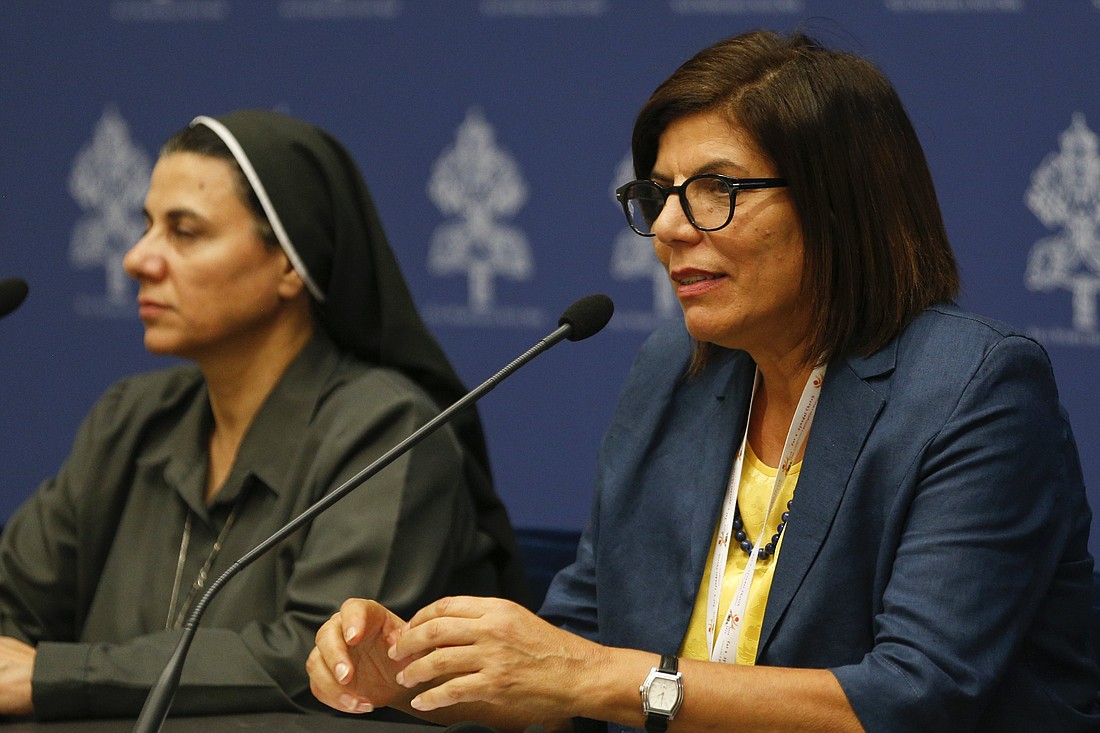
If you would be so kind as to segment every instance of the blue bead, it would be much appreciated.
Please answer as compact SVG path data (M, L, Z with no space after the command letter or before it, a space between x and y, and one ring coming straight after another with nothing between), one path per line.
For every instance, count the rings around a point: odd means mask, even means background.
M748 541L747 534L744 530L744 523L741 518L739 509L736 509L733 521L734 538L744 552L752 554L753 544ZM790 517L790 511L781 513L781 521L776 527L776 532L769 543L761 549L761 554L767 557L773 555L777 549L780 538ZM789 511L793 505L793 498L785 504Z

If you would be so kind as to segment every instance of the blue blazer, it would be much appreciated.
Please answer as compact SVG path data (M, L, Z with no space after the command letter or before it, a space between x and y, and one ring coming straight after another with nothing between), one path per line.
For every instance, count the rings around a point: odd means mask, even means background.
M828 368L766 609L757 664L833 670L866 731L943 731L1100 731L1100 678L1089 646L1093 562L1086 547L1091 517L1070 426L1059 404L1050 359L1035 341L1007 327L948 306L923 312L895 341L870 357L835 360ZM755 365L745 352L721 350L699 377L684 378L693 345L681 322L655 332L636 359L603 445L593 510L574 563L555 578L541 612L546 619L600 643L666 653L679 650L701 579L737 443L743 434Z

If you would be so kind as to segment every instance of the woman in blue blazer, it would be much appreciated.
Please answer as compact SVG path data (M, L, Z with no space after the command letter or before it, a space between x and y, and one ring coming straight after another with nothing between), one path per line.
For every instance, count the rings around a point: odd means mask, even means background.
M389 704L440 722L471 718L509 729L536 722L559 729L575 718L609 721L611 730L940 731L1100 731L1100 686L1089 640L1092 564L1087 548L1090 515L1070 426L1060 407L1049 358L1038 343L1013 329L955 308L959 280L923 152L897 94L877 69L853 55L828 50L805 36L753 32L720 42L688 61L655 91L637 118L632 142L636 179L617 191L631 227L652 240L684 310L684 321L655 332L636 359L602 449L596 501L575 562L555 579L538 618L504 601L452 597L426 607L406 623L367 599L351 600L320 631L309 665L313 690L323 702L354 713Z

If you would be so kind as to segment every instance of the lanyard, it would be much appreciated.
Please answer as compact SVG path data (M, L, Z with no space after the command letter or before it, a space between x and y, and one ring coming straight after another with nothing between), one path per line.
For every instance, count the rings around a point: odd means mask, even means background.
M732 468L724 501L709 579L706 632L711 661L730 663L735 662L741 627L748 601L749 591L758 559L765 544L764 540L774 504L794 460L805 441L816 411L825 372L823 364L812 371L804 388L790 426L768 504L763 523L723 622L716 641L715 634L721 592L732 534L733 525L748 433L748 421ZM759 369L756 371L749 407L750 418L759 380Z

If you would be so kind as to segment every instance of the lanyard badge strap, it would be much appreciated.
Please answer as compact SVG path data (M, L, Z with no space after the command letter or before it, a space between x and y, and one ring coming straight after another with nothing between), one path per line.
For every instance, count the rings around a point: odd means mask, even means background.
M790 426L768 504L763 523L720 630L716 629L721 592L732 537L734 520L748 434L748 422L733 464L723 505L708 585L708 599L706 629L708 646L712 661L731 663L736 660L736 651L756 564L765 544L762 540L769 525L770 515L788 473L805 441L814 417L819 400L826 367L822 364L812 371L804 388ZM757 369L754 379L749 408L750 417L760 377Z

